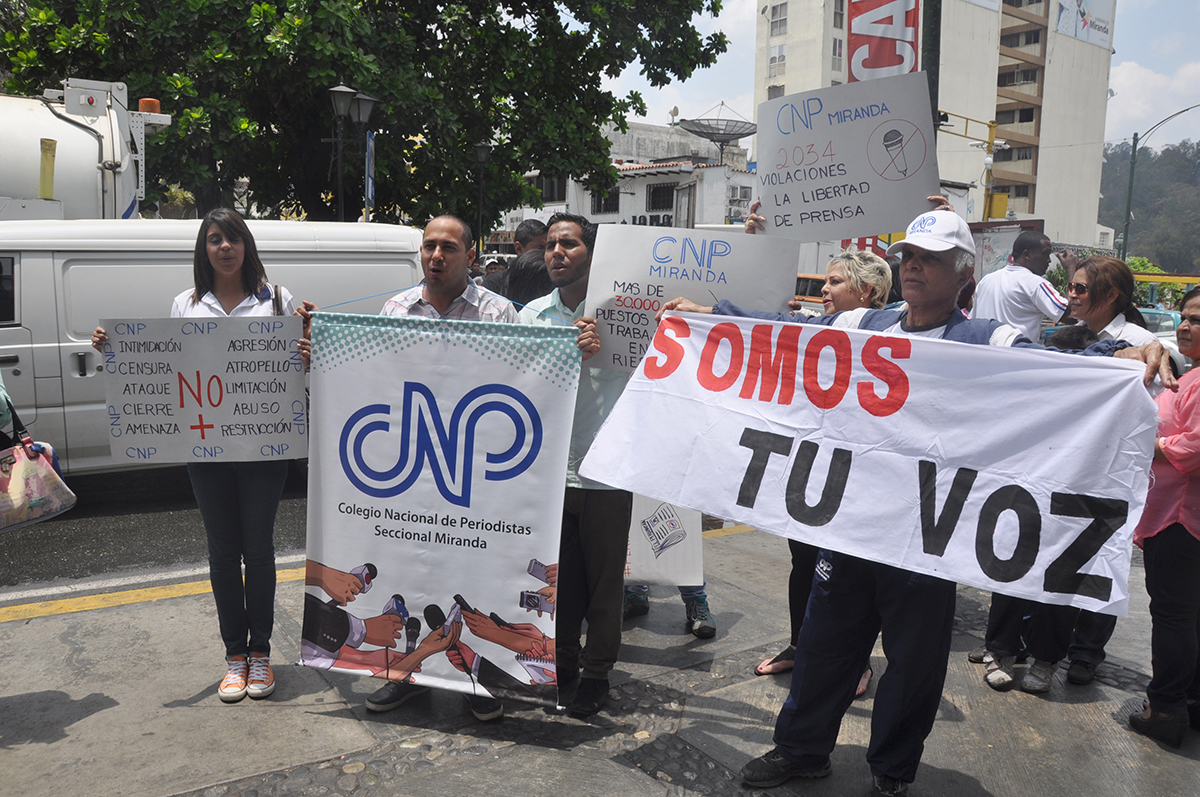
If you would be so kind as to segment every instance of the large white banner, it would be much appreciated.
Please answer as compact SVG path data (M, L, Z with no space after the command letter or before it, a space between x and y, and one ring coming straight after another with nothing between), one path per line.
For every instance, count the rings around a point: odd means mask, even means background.
M929 206L925 198L940 191L928 85L925 73L919 72L858 82L780 97L758 106L758 190L767 233L804 241L836 240L905 229L914 214Z
M600 354L589 361L589 365L629 373L634 370L648 346L656 326L655 317L664 303L680 295L693 296L699 301L727 299L747 309L785 312L794 293L800 242L779 237L676 228L599 225L585 303L586 312L595 318L601 345Z
M163 464L197 461L256 461L303 458L306 454L307 436L304 365L296 347L302 324L298 317L270 316L266 317L144 319L102 319L109 338L101 353L112 458L123 464Z
M308 511L308 551L302 660L307 665L553 706L557 696L554 631L558 554L568 446L580 366L574 328L319 313L314 324Z
M1155 405L1141 384L1142 366L1125 361L1047 351L998 348L808 324L771 323L752 319L686 314L665 317L646 357L593 444L581 470L586 477L841 552L1009 595L1117 614L1126 614L1131 536L1144 505L1156 426Z

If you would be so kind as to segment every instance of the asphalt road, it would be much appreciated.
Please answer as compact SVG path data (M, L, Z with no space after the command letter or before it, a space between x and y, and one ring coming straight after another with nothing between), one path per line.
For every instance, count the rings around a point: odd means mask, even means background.
M79 498L76 507L59 517L0 534L0 587L49 584L105 574L121 575L199 565L206 561L205 534L184 466L69 477L67 483ZM302 552L305 546L306 484L298 469L292 469L277 515L275 540L277 555Z

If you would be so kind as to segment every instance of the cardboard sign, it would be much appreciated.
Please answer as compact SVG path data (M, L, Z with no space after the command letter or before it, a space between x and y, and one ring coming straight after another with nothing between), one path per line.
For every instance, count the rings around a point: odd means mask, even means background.
M301 319L289 316L258 317L145 319L105 319L100 322L110 336L101 353L113 460L125 463L160 464L200 461L255 461L306 457L308 432L304 366L295 344L301 333Z
M1144 506L1157 420L1156 407L1143 385L1141 363L1042 350L993 347L827 326L830 316L803 325L686 314L664 317L649 352L592 446L580 472L589 478L840 552L1008 595L1116 614L1127 611L1131 536Z
M925 198L938 192L939 182L927 80L923 72L847 84L773 99L758 106L758 193L767 233L806 241L835 240L904 229L914 216L930 208Z
M655 317L664 303L681 295L701 304L713 304L725 298L746 309L785 312L795 290L799 242L778 237L677 228L601 225L598 230L584 311L596 319L601 346L600 354L588 360L589 366L632 373L645 352L656 327Z

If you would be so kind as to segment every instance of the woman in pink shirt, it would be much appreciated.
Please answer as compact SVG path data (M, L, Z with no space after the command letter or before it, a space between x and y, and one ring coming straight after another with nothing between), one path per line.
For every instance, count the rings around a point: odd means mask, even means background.
M1144 712L1131 715L1129 721L1134 730L1178 749L1189 727L1200 731L1200 369L1194 369L1180 378L1178 393L1166 391L1158 397L1159 424L1152 468L1152 482L1144 512L1133 539L1144 550L1146 582L1152 620L1152 679L1147 689L1148 700ZM1187 292L1182 303L1182 319L1176 333L1180 352L1191 358L1200 358L1200 287Z

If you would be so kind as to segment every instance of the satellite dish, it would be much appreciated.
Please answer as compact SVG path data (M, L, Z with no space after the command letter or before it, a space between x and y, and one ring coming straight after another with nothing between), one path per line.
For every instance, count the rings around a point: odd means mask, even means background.
M719 149L721 163L724 164L724 151L727 145L755 133L757 129L756 124L743 120L735 119L705 118L704 119L682 120L679 124L683 129L693 134L716 143Z
M678 106L673 106L669 113L671 120L671 125L673 126L676 124L675 119L679 116L679 111Z

